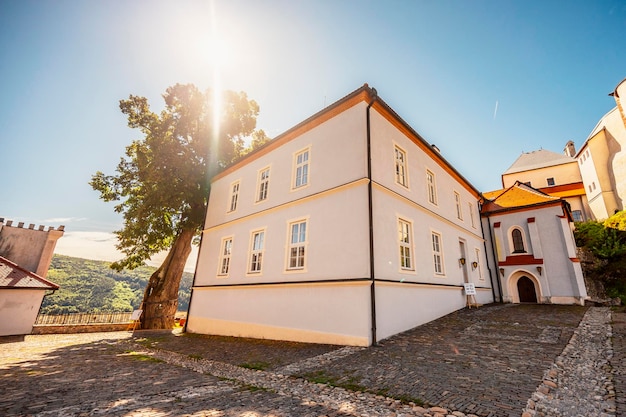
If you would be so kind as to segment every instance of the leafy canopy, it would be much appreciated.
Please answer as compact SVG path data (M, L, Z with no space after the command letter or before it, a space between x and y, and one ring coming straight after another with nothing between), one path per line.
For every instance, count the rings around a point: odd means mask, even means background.
M114 175L106 175L98 170L89 183L105 202L116 201L115 211L123 214L123 229L114 232L118 238L117 248L125 254L125 258L111 265L116 270L136 268L156 253L170 248L175 238L181 230L193 230L198 232L204 219L210 188L209 178L244 153L244 139L252 134L258 145L267 140L263 131L254 131L259 108L256 102L248 99L246 93L227 91L222 94L220 110L214 108L211 90L201 91L192 84L177 84L168 88L164 94L165 108L158 114L151 111L147 98L130 95L128 99L120 101L120 110L126 115L129 127L138 130L143 134L143 138L132 142L126 149L125 157L121 158ZM214 117L214 111L219 111L218 118ZM215 119L219 120L219 127L214 124Z

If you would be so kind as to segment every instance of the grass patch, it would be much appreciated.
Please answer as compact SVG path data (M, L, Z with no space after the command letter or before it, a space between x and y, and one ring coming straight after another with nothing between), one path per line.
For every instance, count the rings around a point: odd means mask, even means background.
M394 395L389 393L389 388L370 389L359 384L357 378L350 376L337 377L327 373L323 370L312 372L299 376L311 382L316 383L323 384L335 387L339 387L351 391L368 393L382 396L398 400L404 404L414 404L421 407L425 406L426 403L420 398L413 397L407 394Z
M130 357L135 360L140 361L147 362L160 363L164 363L164 361L160 359L147 355L136 352L128 352L129 356Z
M196 354L189 354L188 356L190 359L201 360L204 358L200 355Z
M249 384L240 384L242 390L245 390L251 392L268 392L275 393L275 391L273 390Z
M260 361L258 362L253 362L240 364L239 366L247 369L260 370L262 371L268 369L271 364L267 362L264 362Z

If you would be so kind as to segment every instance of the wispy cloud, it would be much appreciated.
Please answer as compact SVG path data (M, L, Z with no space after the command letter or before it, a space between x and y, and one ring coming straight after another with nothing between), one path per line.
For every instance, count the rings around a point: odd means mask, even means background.
M42 220L42 223L61 223L65 224L79 222L87 220L87 218L85 217L60 217L56 218L51 218Z
M495 105L493 116L493 117L494 122L497 116L498 107L499 103L498 100L496 100Z

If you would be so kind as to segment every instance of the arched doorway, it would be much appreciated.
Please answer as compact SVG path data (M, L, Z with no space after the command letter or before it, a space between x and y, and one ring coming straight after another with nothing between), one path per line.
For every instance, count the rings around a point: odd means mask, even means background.
M519 297L520 303L537 303L537 297L534 284L532 280L526 276L521 276L517 282L517 286Z

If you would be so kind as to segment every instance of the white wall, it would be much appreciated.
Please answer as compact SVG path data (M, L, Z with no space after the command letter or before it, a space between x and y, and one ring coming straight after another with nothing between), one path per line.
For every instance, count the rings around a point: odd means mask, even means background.
M195 288L187 326L188 332L243 337L363 346L368 346L371 342L370 282L302 284L260 286Z
M524 182L530 182L532 187L539 188L548 187L547 178L553 178L556 185L561 185L574 183L583 181L581 175L576 159L571 162L542 168L502 175L502 179L504 188L508 188L513 185L517 181Z
M0 336L30 334L37 317L45 292L44 290L28 289L0 289Z

